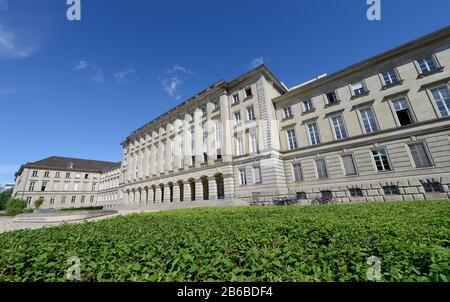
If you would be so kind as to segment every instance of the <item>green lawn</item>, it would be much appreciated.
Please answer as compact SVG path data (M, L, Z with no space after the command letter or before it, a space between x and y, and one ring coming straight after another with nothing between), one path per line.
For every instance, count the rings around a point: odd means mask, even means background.
M70 266L66 260L73 255L81 259L81 281L356 281L367 281L367 258L374 256L381 258L382 281L446 281L450 279L450 201L423 202L376 203L330 206L219 208L194 209L119 217L99 222L70 225L31 231L18 231L0 235L0 281L65 281L65 270Z

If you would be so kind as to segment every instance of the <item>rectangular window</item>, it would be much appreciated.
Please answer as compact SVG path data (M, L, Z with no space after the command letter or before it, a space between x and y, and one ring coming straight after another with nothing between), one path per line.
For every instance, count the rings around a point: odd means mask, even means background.
M51 197L50 200L50 204L54 204L55 202L55 197Z
M312 145L316 145L321 143L318 127L317 123L313 122L315 123L310 123L307 125L309 136L311 146Z
M363 108L359 110L359 111L364 129L364 133L368 134L371 133L377 132L379 130L378 127L373 109L370 107L366 107L368 108Z
M245 168L241 168L239 169L240 179L240 185L247 185L247 180Z
M427 182L422 184L426 193L443 193L445 192L443 187L441 183L437 182Z
M352 92L354 96L358 96L363 95L366 91L365 86L363 82L359 82L352 85Z
M236 126L240 124L241 124L241 115L239 111L234 113L235 123Z
M81 178L81 175L80 174L76 174L76 178L79 179Z
M361 188L353 188L349 189L349 190L351 197L363 197L363 192Z
M249 106L248 108L247 106L247 117L249 121L256 120L255 111L254 113L254 108L253 106Z
M283 119L286 119L292 117L292 111L290 106L286 107L283 110Z
M211 104L213 104L213 111L216 111L220 109L220 105L219 101L215 101Z
M50 174L50 172L46 171L45 173L44 171L44 176L45 178L49 178Z
M294 180L297 181L302 181L303 179L303 177L301 165L300 163L295 163L293 164Z
M346 176L358 175L357 174L356 166L354 160L353 155L344 155L343 157L342 155L342 160Z
M424 58L417 61L417 63L418 63L422 73L425 73L433 71L437 69L437 65L433 57L431 56Z
M441 116L444 117L450 116L450 95L447 86L443 86L435 89L432 89L431 92L438 108Z
M71 203L75 203L76 201L76 196L72 196L71 201Z
M250 152L252 153L256 153L258 152L258 148L257 135L256 133L250 133Z
M238 93L234 93L236 94L233 94L233 104L236 104L240 102L239 94Z
M251 87L247 87L246 89L245 87L245 92L246 98L251 98L253 95Z
M89 174L85 174L84 179L89 179Z
M38 177L38 171L33 171L32 173L32 177Z
M400 195L400 192L398 186L385 186L384 185L383 190L386 196L387 195Z
M61 176L61 172L57 171L56 173L55 171L55 178L60 178Z
M46 191L47 186L48 182L42 182L41 190L42 192Z
M390 70L382 73L383 77L383 78L385 85L392 85L398 82L399 80L399 79L395 70Z
M34 191L35 183L36 182L30 182L29 191Z
M415 164L415 168L431 167L432 163L425 146L424 143L415 143L417 144L413 144L409 145L410 151Z
M85 203L85 201L86 197L84 196L82 196L81 199L81 203Z
M66 200L66 196L62 196L61 199L61 204L64 204Z
M304 112L308 112L314 109L314 107L312 101L312 100L308 99L310 100L305 100L302 102L303 106L303 110Z
M79 183L75 183L74 186L74 191L78 191L79 185Z
M190 131L191 139L191 155L194 156L195 156L195 128L193 127L192 126Z
M244 149L243 138L241 137L237 138L236 138L237 154L238 156L242 156L244 153Z
M64 189L64 191L68 191L69 183L65 182L67 183L64 183L63 191Z
M335 138L338 140L345 139L348 137L343 118L341 115L337 116L331 117L331 119L335 135Z
M221 149L222 145L222 126L219 119L214 121L215 129L215 140L216 148L217 150ZM220 153L219 151L218 154Z
M66 173L66 174L65 178L68 179L71 177L71 173Z
M27 204L30 205L32 201L32 197L27 197Z
M289 150L294 150L298 148L296 136L295 130L293 129L287 131L288 140Z
M391 171L391 167L389 161L388 156L385 149L378 149L376 150L372 150L373 157L378 171L382 172L383 171Z
M410 125L414 123L412 116L412 114L407 100L404 97L399 99L392 101L398 120L399 124L402 126Z
M98 184L94 183L92 185L92 191L96 191L96 185Z
M83 183L82 191L88 191L88 183Z
M335 91L331 92L330 92L326 94L327 100L329 105L330 104L337 103L338 101L337 95Z
M327 178L328 178L328 174L325 160L324 159L320 159L315 161L316 162L316 166L318 178L322 179Z
M180 168L184 168L185 164L185 158L184 141L184 137L181 137L180 140ZM173 164L175 167L175 152L173 152Z
M254 176L255 182L256 184L261 183L262 183L262 180L261 169L258 165L258 167L254 167Z
M94 196L90 196L90 203L93 203L94 201Z

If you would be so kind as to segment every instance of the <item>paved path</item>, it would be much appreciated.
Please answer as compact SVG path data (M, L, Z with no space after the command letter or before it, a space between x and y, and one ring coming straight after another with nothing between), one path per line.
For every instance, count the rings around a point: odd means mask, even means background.
M16 230L29 229L37 229L46 227L50 227L62 224L63 223L21 223L13 222L13 218L9 217L0 217L0 233L2 233ZM126 215L134 213L151 212L157 212L154 210L120 210L118 213L111 215L93 218L87 221L98 221L118 216ZM68 223L82 223L86 221L81 220L79 221L73 221Z

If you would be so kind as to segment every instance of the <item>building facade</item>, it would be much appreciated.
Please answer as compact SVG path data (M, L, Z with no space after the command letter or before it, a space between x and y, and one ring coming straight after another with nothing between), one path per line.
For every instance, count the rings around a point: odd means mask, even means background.
M447 28L313 82L300 86L273 100L276 108L281 130L280 138L287 183L301 198L310 199L318 195L331 195L341 202L356 200L372 201L442 199L449 198L450 172L450 99L449 95L450 65L450 36Z
M16 175L16 181L12 195L15 198L26 200L28 207L34 207L34 202L40 198L44 199L43 208L68 208L87 207L99 205L97 200L100 187L101 175L105 172L109 171L115 167L120 167L120 164L116 163L60 157L51 157L35 162L29 163L22 165Z
M329 75L323 75L308 82L289 89L274 76L266 66L262 65L231 81L220 81L130 134L122 144L122 159L120 165L112 165L97 171L98 190L92 190L95 201L105 206L128 205L150 205L155 203L227 200L252 200L286 194L294 194L306 203L318 196L331 196L339 202L364 201L442 199L450 198L450 26ZM42 193L27 195L35 166L21 168L16 181L15 193L26 198L37 197ZM38 178L36 184L42 186L42 180Z

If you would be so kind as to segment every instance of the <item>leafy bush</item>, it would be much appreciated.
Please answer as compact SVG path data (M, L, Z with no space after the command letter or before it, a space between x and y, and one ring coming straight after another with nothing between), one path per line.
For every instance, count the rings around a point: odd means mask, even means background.
M102 210L103 208L103 206L98 206L94 207L88 207L72 208L66 208L59 210L63 212L72 211L91 211Z
M34 202L34 205L37 210L38 209L41 207L44 202L44 199L40 198L38 199Z
M9 216L14 216L23 213L27 206L27 202L24 200L18 199L14 199L12 198L8 200L6 204L6 215Z
M82 281L346 281L368 281L367 272L371 266L366 260L373 255L381 259L381 275L383 281L448 281L450 277L450 201L429 202L374 203L353 205L286 207L206 208L124 216L97 222L70 224L39 230L17 231L0 235L0 281L65 281L65 272L71 265L66 259L76 255L80 260Z
M0 194L0 210L4 210L6 209L6 205L7 201L11 198L12 192L12 190L7 190L1 193Z

